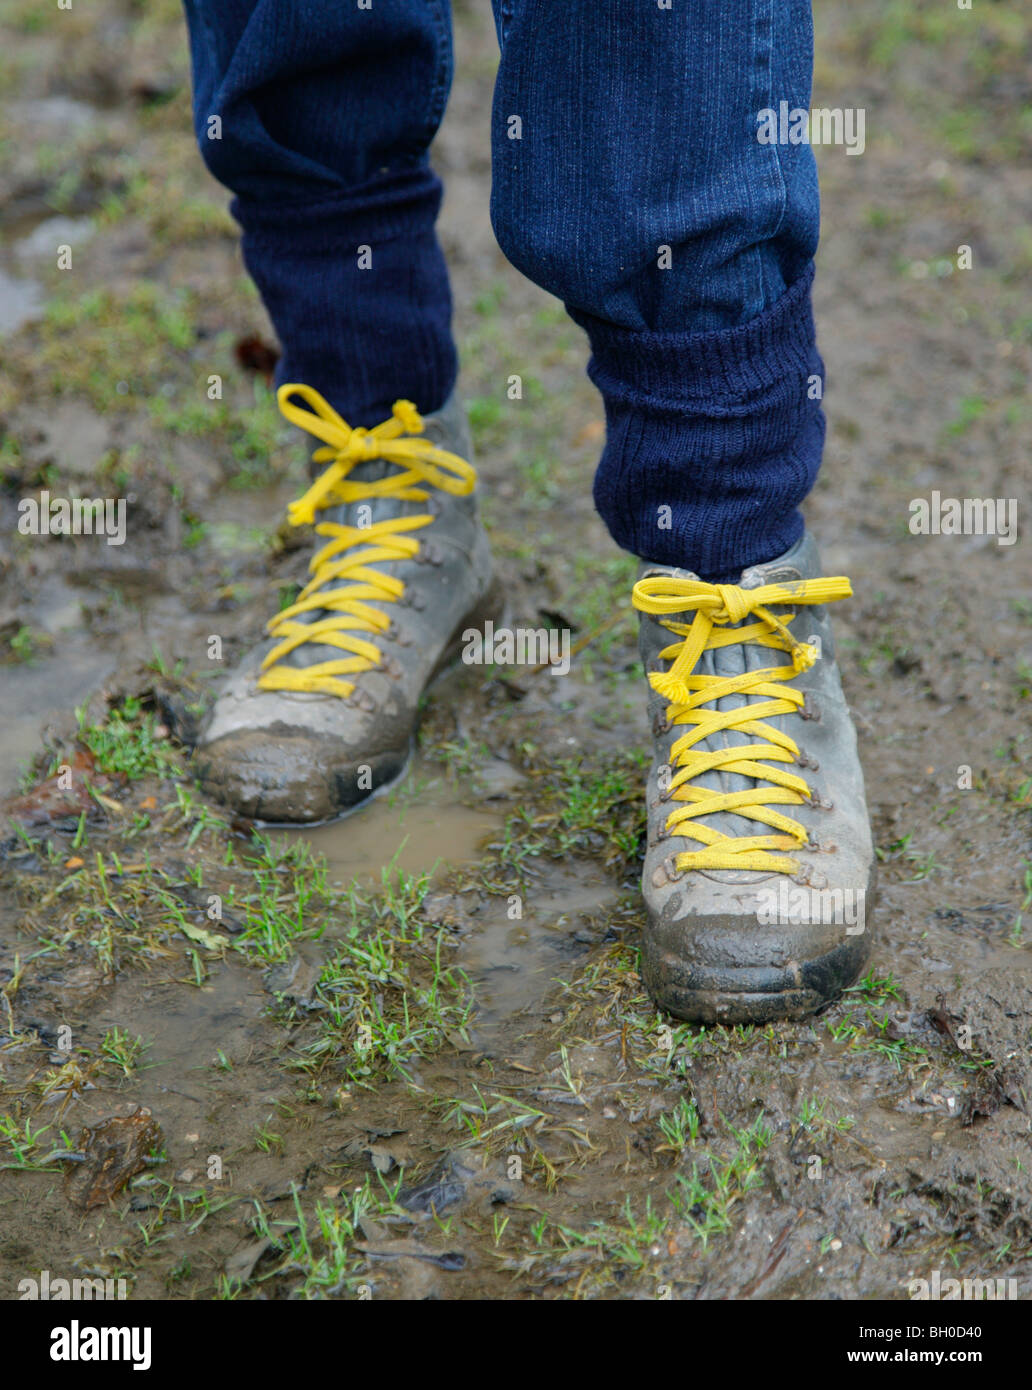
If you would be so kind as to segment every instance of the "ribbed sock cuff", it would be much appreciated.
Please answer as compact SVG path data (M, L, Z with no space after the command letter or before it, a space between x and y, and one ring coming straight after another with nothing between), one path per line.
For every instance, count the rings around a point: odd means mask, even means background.
M284 352L276 373L277 382L299 381L317 388L351 424L369 427L386 419L396 398L410 398L424 414L437 410L453 391L457 373L457 357L451 333L452 304L446 266L434 229L443 189L430 168L421 167L344 196L289 203L255 203L236 198L231 207L243 230L243 256L272 320Z
M817 352L810 296L812 266L775 304L748 323L732 329L698 334L670 334L629 330L571 309L571 316L587 331L593 352L588 373L604 397L608 438L593 486L596 507L618 544L650 562L687 568L714 582L734 582L745 567L775 558L793 546L804 526L797 507L816 481L824 441L823 364Z

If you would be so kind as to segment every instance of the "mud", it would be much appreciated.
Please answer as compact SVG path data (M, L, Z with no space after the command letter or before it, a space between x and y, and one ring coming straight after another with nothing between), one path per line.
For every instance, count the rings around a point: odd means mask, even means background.
M489 234L487 129L495 37L482 7L457 4L458 81L435 155L448 187L442 222L489 524L517 622L560 616L585 643L568 678L460 668L431 690L410 777L359 815L304 833L237 827L193 789L184 742L220 674L255 637L299 567L280 521L305 477L305 453L271 409L263 359L236 347L274 336L243 274L223 194L203 173L191 142L183 26L172 0L38 16L35 6L4 0L3 87L19 92L0 129L0 580L0 789L46 811L5 832L0 905L0 1297L37 1272L127 1278L131 1297L622 1298L907 1298L908 1282L938 1270L1032 1286L1032 1164L1029 1159L1032 877L1032 578L1027 539L911 535L909 502L924 495L1028 498L1030 174L1012 94L1028 76L1027 36L1004 6L944 19L928 5L872 14L838 2L818 5L817 104L867 106L867 152L821 151L824 218L816 307L828 375L828 459L807 511L830 573L849 573L856 596L835 613L844 681L857 721L882 874L872 971L859 986L808 1023L734 1030L681 1027L652 1010L637 973L644 704L628 598L634 563L614 551L592 510L589 485L603 430L581 337L556 304L507 267ZM132 497L126 543L19 536L16 501L41 489ZM146 1110L155 1130L107 1156L118 1183L88 1180L89 1137ZM64 811L37 789L78 756L80 779ZM226 397L211 410L198 383L221 373ZM73 245L73 274L56 270L57 235ZM510 372L524 376L525 400L506 402ZM222 638L224 663L206 658L211 634Z

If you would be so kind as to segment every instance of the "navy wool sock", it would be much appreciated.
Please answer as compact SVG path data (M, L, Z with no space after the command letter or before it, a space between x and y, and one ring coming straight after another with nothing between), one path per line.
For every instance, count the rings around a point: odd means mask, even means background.
M813 267L760 316L732 329L690 335L630 330L571 309L571 316L587 331L592 350L588 373L604 398L608 437L594 482L595 505L617 543L647 561L690 569L709 582L736 582L743 568L775 558L791 548L804 529L798 505L814 485L820 464L825 430L822 403L824 368L817 351L810 297Z
M446 267L434 228L442 191L439 179L426 164L347 194L314 201L262 203L235 198L231 209L242 227L244 261L260 292L285 351L276 371L276 382L301 382L318 389L351 425L370 427L388 418L395 399L410 399L423 414L436 411L452 392L457 374L457 359L450 328L452 304Z

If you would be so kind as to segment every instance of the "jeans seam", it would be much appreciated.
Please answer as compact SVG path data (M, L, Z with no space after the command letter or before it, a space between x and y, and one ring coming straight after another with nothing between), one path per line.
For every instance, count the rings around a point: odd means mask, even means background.
M774 5L778 0L766 0L765 25L767 86L765 104L765 109L773 109ZM775 140L772 145L774 159L773 166L776 173L780 202L780 212L777 221L766 239L772 241L778 234L785 219L788 201L786 180L779 143ZM760 290L761 302L766 302L764 279L764 261L757 246L755 253L760 274Z
M426 146L430 142L443 117L450 80L451 61L450 54L450 9L449 0L429 0L429 6L437 34L438 61L436 75L431 88L424 128L426 132Z
M499 0L498 7L498 35L500 49L507 40L510 27L515 16L515 0Z

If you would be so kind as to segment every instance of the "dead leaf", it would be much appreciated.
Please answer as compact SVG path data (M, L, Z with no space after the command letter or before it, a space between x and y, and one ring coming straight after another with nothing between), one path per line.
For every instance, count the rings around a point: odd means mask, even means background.
M66 1195L73 1204L85 1210L105 1204L138 1173L147 1168L147 1154L163 1145L163 1133L148 1108L138 1107L131 1115L110 1117L93 1126L83 1127L76 1147L86 1156L84 1162L68 1173L65 1183Z
M225 948L226 942L215 934L195 925L185 922L179 923L179 928L188 938L209 950L222 952Z
M263 375L268 383L271 384L273 372L280 355L277 349L264 342L256 334L238 339L234 349L238 363L246 370Z
M272 1245L272 1239L264 1238L243 1247L229 1256L225 1261L224 1270L227 1279L246 1284L260 1259Z
M90 784L96 795L98 785L107 785L106 779L96 773L93 755L86 749L79 746L69 761L65 762L54 774L23 795L8 798L2 808L3 815L26 829L31 829L78 817L84 812L90 817L97 814L97 805L90 793ZM70 780L71 786L63 785Z

